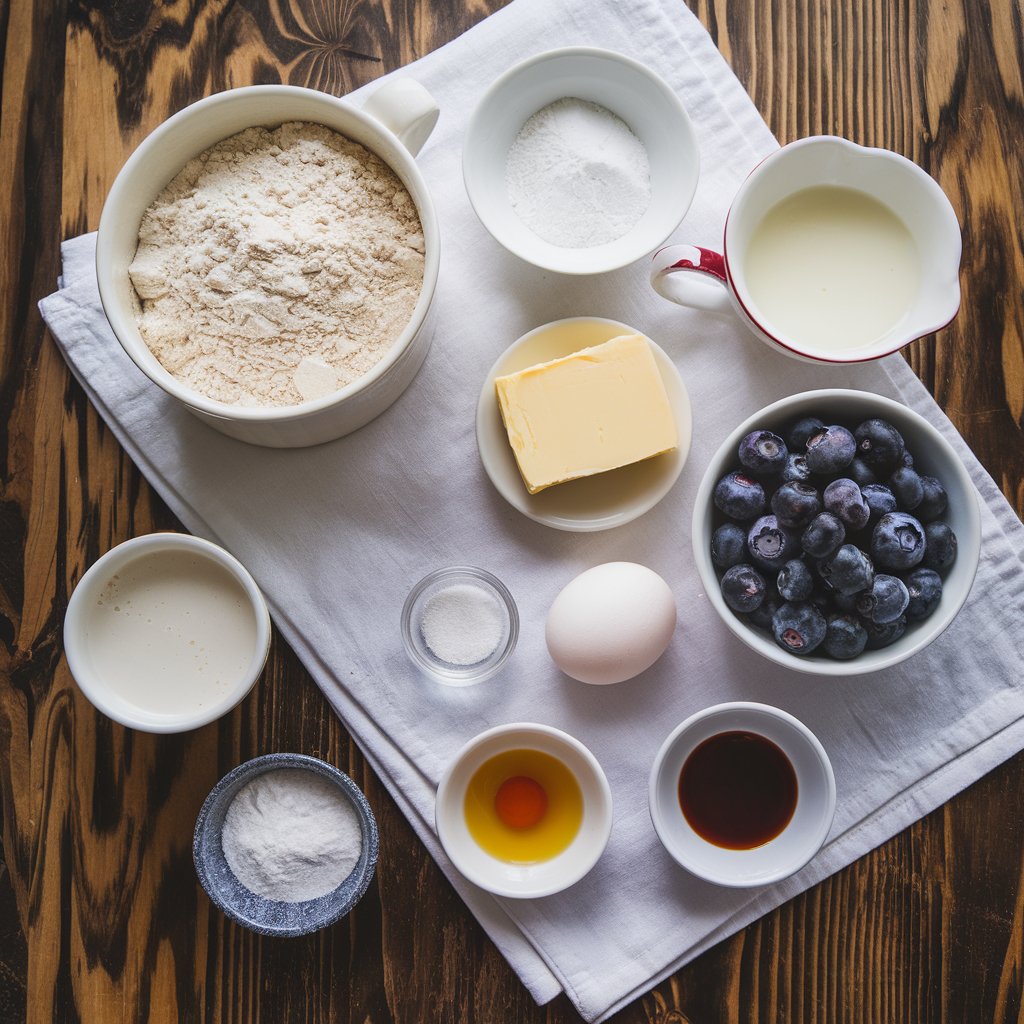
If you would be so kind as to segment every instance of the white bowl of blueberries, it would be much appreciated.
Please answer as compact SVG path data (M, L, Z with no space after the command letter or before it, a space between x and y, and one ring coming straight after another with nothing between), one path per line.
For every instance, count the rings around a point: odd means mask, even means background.
M927 646L952 622L971 589L979 559L981 527L976 491L958 456L941 434L918 414L890 399L864 392L834 389L800 393L763 408L737 427L713 457L697 494L693 524L694 555L708 598L736 636L767 659L797 671L831 676L865 674L895 665Z

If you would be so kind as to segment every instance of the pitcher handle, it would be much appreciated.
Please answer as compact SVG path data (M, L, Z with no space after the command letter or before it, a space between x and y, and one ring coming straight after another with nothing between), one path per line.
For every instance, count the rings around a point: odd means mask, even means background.
M439 107L430 94L420 83L410 78L397 78L386 83L374 92L364 104L362 110L379 121L397 136L415 158L437 124Z
M667 246L654 254L650 275L650 283L657 293L674 303L716 313L733 314L727 280L724 257L718 252L697 246L684 244ZM697 272L715 284L712 288L693 281L685 272Z

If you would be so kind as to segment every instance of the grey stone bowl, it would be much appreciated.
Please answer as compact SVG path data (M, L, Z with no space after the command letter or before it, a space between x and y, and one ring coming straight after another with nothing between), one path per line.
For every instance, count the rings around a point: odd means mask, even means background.
M213 903L227 916L243 926L263 935L288 937L311 933L331 925L351 911L366 892L375 872L379 843L377 824L366 797L348 776L330 764L311 756L291 753L274 753L257 757L234 768L213 787L199 812L193 838L193 858L199 881ZM226 812L238 791L258 775L282 768L302 769L313 772L335 784L355 809L362 827L362 847L359 859L349 876L333 891L313 900L291 903L270 900L253 893L242 885L229 868L222 849L221 834Z

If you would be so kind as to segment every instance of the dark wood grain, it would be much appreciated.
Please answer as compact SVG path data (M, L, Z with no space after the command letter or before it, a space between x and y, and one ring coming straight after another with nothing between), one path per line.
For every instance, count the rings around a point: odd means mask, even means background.
M430 51L502 5L500 0L195 0L164 3L0 0L3 73L0 97L0 409L0 821L0 1021L407 1022L433 1021L566 1022L578 1019L565 998L538 1009L436 868L290 651L275 641L265 680L233 715L190 736L161 738L125 731L97 714L74 687L62 656L59 625L73 584L98 555L129 536L176 526L71 380L34 307L57 280L60 239L95 227L106 191L127 155L167 114L208 93L242 84L282 81L342 93ZM963 309L952 327L911 346L907 357L1020 514L1024 507L1024 154L1024 12L1013 0L774 0L689 0L782 142L824 131L900 151L931 171L949 194L964 227ZM1004 1022L1024 1020L1024 758L1018 756L870 855L718 946L615 1017L618 1024L704 1022ZM188 843L198 806L211 785L234 764L259 753L287 749L321 755L349 772L367 793L382 827L378 879L352 916L320 935L296 940L260 940L213 911L194 879Z

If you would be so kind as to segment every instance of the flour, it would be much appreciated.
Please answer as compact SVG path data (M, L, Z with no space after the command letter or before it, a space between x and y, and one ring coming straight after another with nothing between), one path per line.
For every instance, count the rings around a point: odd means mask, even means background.
M604 107L575 98L563 98L537 111L525 122L509 150L506 162L506 191L514 212L535 234L551 244L569 248L585 248L608 243L626 235L647 211L651 200L650 163L645 148L626 123Z
M360 857L362 840L360 820L350 802L340 793L338 787L327 779L305 769L283 768L261 774L240 789L228 808L222 830L222 846L228 866L242 885L259 896L281 902L302 902L331 893L351 872Z
M415 204L395 173L374 153L321 125L295 122L274 129L250 128L214 146L189 162L161 192L141 220L138 250L128 272L142 305L137 314L141 336L162 365L183 384L211 398L239 406L290 405L326 396L360 377L380 361L409 322L422 287L425 245Z

